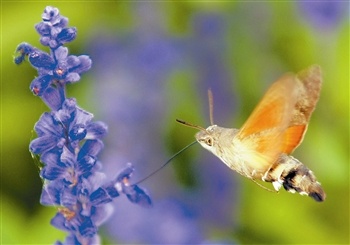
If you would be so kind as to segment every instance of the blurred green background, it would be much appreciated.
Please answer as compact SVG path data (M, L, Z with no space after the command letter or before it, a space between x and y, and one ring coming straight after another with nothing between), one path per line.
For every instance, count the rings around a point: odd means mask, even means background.
M310 122L308 131L302 144L293 155L313 170L327 194L326 202L320 204L299 195L291 195L283 190L277 195L272 195L254 185L248 180L235 176L240 189L236 209L235 226L228 230L216 230L206 235L207 239L231 238L238 244L280 243L285 244L349 244L349 6L348 2L331 2L325 9L296 2L251 2L234 1L223 3L211 3L181 2L145 3L161 18L154 28L161 28L168 38L188 40L189 46L201 45L200 40L192 44L193 20L197 15L214 14L222 18L225 27L222 37L226 49L224 55L218 46L217 51L232 80L230 93L235 94L234 107L225 112L230 119L224 125L216 120L220 127L240 127L270 83L287 71L297 72L315 63L321 65L323 72L323 84L320 100ZM69 18L69 25L79 28L77 39L68 46L72 54L88 54L101 33L108 33L112 36L118 33L128 34L134 32L140 22L139 2L48 2L1 2L1 9L1 225L1 244L48 244L66 235L50 226L49 222L55 213L55 208L43 207L39 204L42 182L38 175L38 171L28 150L29 141L35 137L33 126L43 112L48 110L41 100L32 95L28 85L37 73L27 62L18 68L13 62L14 51L17 45L24 41L40 48L39 37L33 25L41 21L41 14L47 4L59 8L61 14ZM163 115L157 115L162 122L163 137L157 139L166 146L169 157L193 140L194 130L176 126L173 119L180 118L206 127L210 120L199 112L206 111L208 106L196 100L188 90L197 91L194 96L206 96L192 79L200 75L196 62L164 79L164 95L168 96L166 120L162 119ZM68 87L68 95L76 97L80 106L95 114L98 120L105 120L100 117L98 100L91 87L95 70L83 75L82 82ZM203 149L196 149L195 154L209 154ZM106 235L102 235L103 241L113 243Z

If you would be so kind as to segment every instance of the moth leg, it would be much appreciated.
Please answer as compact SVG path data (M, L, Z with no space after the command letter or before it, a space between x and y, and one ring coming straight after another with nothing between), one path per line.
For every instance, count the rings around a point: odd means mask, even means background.
M278 190L274 190L266 187L257 182L255 179L251 178L249 179L251 180L260 187L270 192L277 193L278 193Z

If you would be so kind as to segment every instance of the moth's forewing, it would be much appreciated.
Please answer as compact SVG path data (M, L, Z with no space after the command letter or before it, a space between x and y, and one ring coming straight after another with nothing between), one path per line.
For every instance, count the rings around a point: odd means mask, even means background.
M300 145L306 132L308 123L310 119L311 115L315 108L317 102L319 98L321 88L322 80L321 68L317 65L314 65L298 73L296 77L296 83L298 87L298 98L293 110L293 114L288 128L285 133L285 139L284 146L282 151L288 154L292 153L294 149Z
M291 74L287 74L276 81L271 85L251 114L247 120L243 125L239 133L238 137L242 139L250 135L274 128L280 128L285 130L289 126L293 113L293 109L297 100L298 90L295 81L295 75Z
M247 149L242 151L242 158L246 160L245 164L251 165L251 167L260 171L266 171L277 158L284 146L285 136L285 131L290 125L291 119L293 115L293 111L298 97L298 87L296 81L296 76L292 74L287 74L276 81L272 84L263 97L248 119L242 127L240 131L233 140L233 144L239 144L242 148Z
M307 128L307 125L305 124L301 125L297 125L289 127L286 131L284 135L284 139L282 152L287 153L285 154L290 154L295 148L299 146L302 141Z

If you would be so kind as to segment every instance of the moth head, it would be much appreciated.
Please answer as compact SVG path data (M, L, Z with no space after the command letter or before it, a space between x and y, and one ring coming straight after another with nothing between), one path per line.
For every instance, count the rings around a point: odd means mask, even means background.
M196 125L177 119L176 120L176 121L189 127L195 128L200 130L195 136L196 140L206 149L214 153L214 151L216 144L216 138L214 133L216 128L217 128L217 125L212 125L210 126L206 129L200 126Z
M217 125L211 125L213 126L209 126L207 129L199 131L195 136L196 140L206 149L214 153L215 153L214 151L215 149L217 140L214 133L216 128L217 128Z

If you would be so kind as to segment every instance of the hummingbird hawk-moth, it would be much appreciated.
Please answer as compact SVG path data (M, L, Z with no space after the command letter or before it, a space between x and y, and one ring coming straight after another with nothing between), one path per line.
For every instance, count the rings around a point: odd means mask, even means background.
M248 119L240 129L225 128L214 125L212 117L212 109L210 109L211 126L206 129L178 119L176 120L181 123L201 130L195 136L196 140L205 148L222 160L229 168L250 179L263 188L256 180L260 180L272 183L276 192L283 186L285 190L293 193L297 192L303 195L307 195L319 202L325 201L326 195L312 171L297 159L290 155L301 143L306 132L309 120L319 98L322 80L321 70L318 65L314 65L296 74L286 74L273 83L265 94ZM212 96L209 92L210 108L212 108Z

